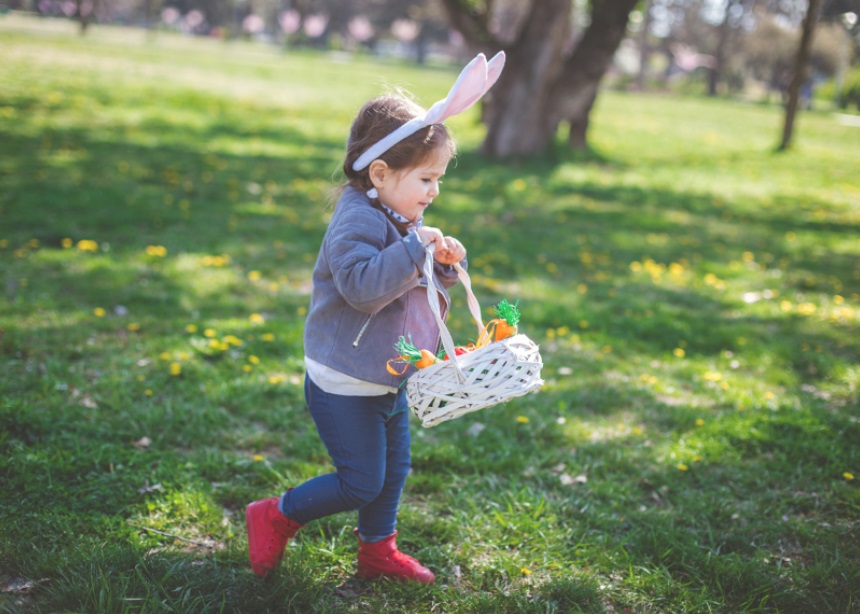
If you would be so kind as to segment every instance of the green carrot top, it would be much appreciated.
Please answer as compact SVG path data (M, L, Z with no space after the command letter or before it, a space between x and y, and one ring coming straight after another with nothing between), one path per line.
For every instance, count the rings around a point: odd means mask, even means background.
M504 319L510 326L517 327L521 314L518 308L518 301L512 305L506 299L502 299L495 308L495 312L499 318Z

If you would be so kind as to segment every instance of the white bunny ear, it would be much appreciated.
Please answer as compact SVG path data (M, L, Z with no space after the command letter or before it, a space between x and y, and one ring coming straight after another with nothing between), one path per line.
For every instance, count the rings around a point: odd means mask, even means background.
M505 64L505 52L498 53L488 62L483 53L479 54L463 69L446 97L432 105L424 116L414 118L401 126L366 150L353 164L353 170L358 171L366 167L374 160L398 143L426 126L441 123L447 119L466 110L479 100L498 79Z
M493 58L489 60L487 67L487 78L482 92L481 97L494 85L499 78L505 65L506 55L504 51L499 51Z
M446 119L460 113L468 108L482 96L487 79L487 59L482 53L476 56L461 72L448 94L446 98L433 105L425 117L428 124L442 123Z

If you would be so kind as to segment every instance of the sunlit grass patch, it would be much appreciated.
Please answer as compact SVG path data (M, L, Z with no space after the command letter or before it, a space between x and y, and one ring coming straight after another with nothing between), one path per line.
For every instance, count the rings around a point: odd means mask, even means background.
M602 92L592 120L590 154L570 154L559 144L552 159L494 162L477 153L484 130L471 113L451 120L461 150L426 220L463 240L486 319L498 300L520 301L520 330L541 344L546 385L540 392L430 429L413 429L413 470L403 496L398 542L438 574L435 588L355 580L355 516L337 515L303 529L274 578L260 583L247 568L243 506L333 469L304 406L302 336L316 251L331 213L330 200L350 119L359 105L389 82L405 84L427 105L446 92L453 71L258 47L158 34L151 40L100 26L81 39L62 22L46 21L38 28L19 15L0 19L0 35L9 61L0 65L0 265L5 300L0 301L0 575L33 580L31 602L46 610L300 611L369 609L376 611L843 611L857 601L858 411L858 215L853 160L860 137L821 111L804 113L795 153L773 155L781 110L730 102ZM450 324L456 340L475 336L462 293L454 289Z

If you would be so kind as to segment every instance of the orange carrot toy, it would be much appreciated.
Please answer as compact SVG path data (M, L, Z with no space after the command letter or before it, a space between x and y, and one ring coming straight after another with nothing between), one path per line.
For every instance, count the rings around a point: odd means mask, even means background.
M421 369L441 361L434 353L428 350L416 348L411 341L411 336L408 342L405 337L401 336L395 346L395 350L401 354L397 357L388 361L386 365L387 371L393 375L402 375L409 364L414 364L416 368ZM400 362L404 364L403 369L399 372L391 365L396 362Z
M485 346L489 343L509 338L517 334L518 330L517 326L521 315L518 306L518 302L512 305L507 300L503 299L495 308L495 314L500 317L491 320L487 324L481 334L476 345L480 348Z

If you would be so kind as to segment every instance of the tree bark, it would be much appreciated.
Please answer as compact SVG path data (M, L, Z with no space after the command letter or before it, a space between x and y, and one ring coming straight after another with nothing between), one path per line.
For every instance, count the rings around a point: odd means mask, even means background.
M801 38L794 66L792 78L789 87L782 138L779 150L784 151L790 148L794 129L799 100L800 89L808 77L807 72L807 67L811 50L813 36L821 5L821 0L809 0L807 11L803 21Z
M562 78L557 81L551 96L556 102L556 125L565 119L570 122L569 144L574 148L587 149L587 135L590 113L597 96L600 82L612 63L613 57L625 35L630 13L637 4L637 0L601 0L594 3L591 23L570 58L566 61Z
M488 132L482 148L488 155L496 157L537 154L545 150L555 134L558 124L552 109L556 102L551 97L552 87L561 74L563 63L563 50L569 35L571 3L567 0L539 0L534 3L518 37L506 52L508 57L505 70L485 108L485 116Z
M725 60L725 52L731 28L730 22L732 9L737 4L739 0L727 0L722 21L718 27L718 40L714 55L715 61L715 65L710 69L708 77L708 96L712 97L716 97L719 83L721 81Z
M507 63L501 78L485 99L484 116L488 129L482 151L494 157L529 156L547 153L562 121L570 121L571 130L569 142L574 147L585 148L589 114L596 98L599 84L624 36L629 15L638 0L594 0L591 23L572 53L568 51L571 34L572 3L568 0L533 0L513 43L501 45L489 31L490 3L478 4L457 0L441 0L452 26L462 33L470 48L491 52L504 48L507 54Z

